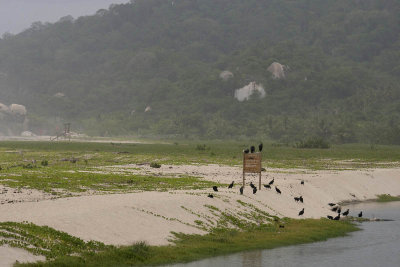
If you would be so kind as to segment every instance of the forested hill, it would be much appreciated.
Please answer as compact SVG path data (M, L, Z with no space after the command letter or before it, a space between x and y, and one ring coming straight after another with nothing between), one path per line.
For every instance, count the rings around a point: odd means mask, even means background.
M133 134L188 137L221 138L242 137L267 138L287 142L318 136L334 142L364 142L400 144L400 2L395 0L136 0L127 4L113 5L107 10L100 10L94 15L74 19L68 15L55 24L34 23L31 28L15 36L6 33L0 41L0 102L5 104L18 103L26 106L31 130L44 133L49 132L64 121L72 122L74 127L91 134L104 135ZM251 84L264 88L265 98L260 90L241 103L235 96L235 90ZM275 78L267 68L275 61L283 65L285 77Z

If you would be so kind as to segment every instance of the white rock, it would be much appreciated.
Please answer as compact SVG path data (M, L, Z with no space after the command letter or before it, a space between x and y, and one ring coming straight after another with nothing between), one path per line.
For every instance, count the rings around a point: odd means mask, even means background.
M8 106L4 104L0 103L0 112L6 113L10 112L10 110Z
M29 131L25 131L21 133L21 136L24 137L32 137L37 136L35 134Z
M227 81L232 78L234 77L233 73L229 71L225 70L226 71L222 71L219 76L223 81Z
M249 100L250 96L254 94L256 92L258 92L260 98L264 98L266 95L266 94L265 90L261 84L257 84L256 82L251 82L246 86L245 86L242 88L235 90L235 94L234 96L237 100L241 102L245 100Z
M16 104L11 104L9 108L10 108L11 113L19 115L23 115L23 116L27 114L26 107L22 105Z
M57 93L53 95L53 96L57 98L61 98L65 96L65 94L60 92Z
M277 62L273 62L268 68L267 70L272 74L273 79L284 79L285 77L285 70L289 69L288 68L288 67Z

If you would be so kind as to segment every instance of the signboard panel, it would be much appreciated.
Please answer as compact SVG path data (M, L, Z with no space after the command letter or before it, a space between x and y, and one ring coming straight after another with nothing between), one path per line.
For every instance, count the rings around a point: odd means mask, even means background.
M250 153L248 154L244 154L243 167L243 172L246 173L261 173L261 153Z

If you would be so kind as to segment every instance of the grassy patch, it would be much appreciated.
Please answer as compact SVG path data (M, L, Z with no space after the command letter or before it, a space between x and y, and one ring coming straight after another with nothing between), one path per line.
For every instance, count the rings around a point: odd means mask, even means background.
M396 196L392 196L389 194L381 194L383 195L378 195L377 203L378 202L385 202L400 201L400 197Z
M229 229L216 229L206 235L188 235L175 233L174 245L162 246L149 246L143 243L139 243L131 246L118 247L96 244L97 252L95 253L91 245L86 249L82 250L81 255L66 255L56 252L50 255L60 255L55 257L48 257L49 261L32 264L17 264L17 266L119 266L142 265L156 265L172 263L187 262L209 257L249 250L274 248L284 246L325 240L329 238L346 235L346 233L357 230L356 226L348 222L339 222L322 219L317 220L313 219L300 220L284 219L280 222L285 225L285 228L281 228L276 224L267 224L250 230L244 231ZM54 239L51 232L48 239ZM54 250L50 245L49 250Z

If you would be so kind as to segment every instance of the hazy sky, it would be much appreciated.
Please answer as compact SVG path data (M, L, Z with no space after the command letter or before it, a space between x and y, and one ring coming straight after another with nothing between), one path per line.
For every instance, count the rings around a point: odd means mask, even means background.
M58 21L59 18L67 15L71 15L75 18L84 15L89 15L93 14L98 10L104 8L108 8L110 4L117 3L126 3L130 0L0 0L0 36L5 32L9 32L14 34L18 33L27 28L35 21L50 22Z

